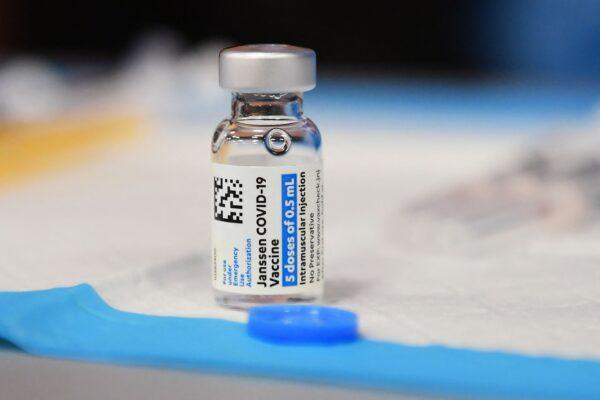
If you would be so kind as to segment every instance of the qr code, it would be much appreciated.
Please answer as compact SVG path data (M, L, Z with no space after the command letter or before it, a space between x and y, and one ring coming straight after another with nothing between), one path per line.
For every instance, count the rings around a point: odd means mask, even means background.
M243 184L237 179L214 177L214 217L216 220L233 223L243 223L242 217L243 203L242 192Z

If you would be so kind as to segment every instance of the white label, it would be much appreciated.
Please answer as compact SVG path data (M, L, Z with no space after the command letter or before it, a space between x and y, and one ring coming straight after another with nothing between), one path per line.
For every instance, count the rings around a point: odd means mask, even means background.
M320 164L297 166L239 166L213 163L214 206L212 224L213 287L223 291L250 294L290 294L301 293L309 288L323 283L323 200L322 169Z

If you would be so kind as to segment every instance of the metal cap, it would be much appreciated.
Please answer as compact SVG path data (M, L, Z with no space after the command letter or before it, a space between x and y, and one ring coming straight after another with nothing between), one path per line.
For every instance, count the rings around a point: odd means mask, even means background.
M221 50L219 57L219 83L222 88L244 93L272 93L301 92L313 89L316 85L316 55L313 50L284 44L254 44L232 47Z

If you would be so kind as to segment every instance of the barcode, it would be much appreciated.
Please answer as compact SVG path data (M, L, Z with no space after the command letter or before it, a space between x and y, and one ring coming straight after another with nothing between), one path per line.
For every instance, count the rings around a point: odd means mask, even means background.
M243 223L243 198L242 183L237 179L214 177L214 218L220 221L234 223Z

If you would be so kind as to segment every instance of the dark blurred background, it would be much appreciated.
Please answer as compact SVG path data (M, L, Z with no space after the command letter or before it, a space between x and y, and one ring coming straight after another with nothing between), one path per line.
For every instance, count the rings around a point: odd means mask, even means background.
M135 41L151 32L162 31L173 32L187 47L214 40L236 43L269 42L285 42L313 48L318 51L320 67L340 71L392 74L400 72L466 76L523 76L535 79L597 79L600 75L600 2L591 0L542 0L489 2L468 0L450 1L430 0L399 2L374 0L370 1L342 2L308 1L294 2L261 0L204 2L196 0L170 1L69 1L1 0L0 5L0 49L3 57L31 54L53 58L74 58L90 61L112 62L124 56Z

